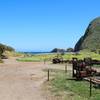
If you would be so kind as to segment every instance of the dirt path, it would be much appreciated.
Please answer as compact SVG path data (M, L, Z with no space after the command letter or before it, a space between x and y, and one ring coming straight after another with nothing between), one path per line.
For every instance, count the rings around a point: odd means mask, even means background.
M26 63L22 62L18 62L14 59L16 58L10 58L12 59L7 59L4 64L0 64L0 100L46 100L44 96L42 95L41 86L43 82L44 82L46 77L43 71L42 71L45 67L43 63L39 63L25 62Z
M64 70L65 69L65 65L55 65L47 63L46 62L45 66L43 62L18 62L17 63L16 58L12 58L4 60L4 64L0 64L0 100L60 100L62 99L57 99L56 97L56 99L50 95L44 94L44 92L41 87L45 85L42 84L47 80L47 76L46 74L48 73L44 73L43 69L47 68L50 67L48 68L60 69ZM69 64L68 66L68 70L72 70L72 68Z

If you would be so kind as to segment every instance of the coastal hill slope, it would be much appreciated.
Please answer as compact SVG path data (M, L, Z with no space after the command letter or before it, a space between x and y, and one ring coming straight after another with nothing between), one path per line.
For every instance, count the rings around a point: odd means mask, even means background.
M86 30L85 34L82 36L76 44L74 50L77 51L85 49L92 50L100 50L100 17L99 17L95 19L91 22L90 23L87 29Z
M1 59L7 59L8 57L7 52L12 52L13 51L14 53L15 49L10 46L5 45L0 43L0 63L3 63L3 60Z
M0 54L4 52L5 51L15 51L14 48L13 48L10 46L5 45L0 43Z

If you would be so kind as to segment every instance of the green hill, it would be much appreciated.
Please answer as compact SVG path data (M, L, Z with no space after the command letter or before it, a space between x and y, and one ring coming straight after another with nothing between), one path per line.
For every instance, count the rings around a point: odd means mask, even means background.
M2 54L6 51L15 51L14 48L11 47L0 43L0 58Z
M100 17L99 17L95 19L91 22L86 30L85 34L82 36L76 44L74 50L77 51L85 49L92 50L90 51L100 50Z

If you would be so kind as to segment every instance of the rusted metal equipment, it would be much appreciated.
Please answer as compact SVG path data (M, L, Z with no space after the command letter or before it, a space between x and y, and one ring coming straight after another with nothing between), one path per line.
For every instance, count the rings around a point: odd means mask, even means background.
M100 77L93 77L92 79L92 83L96 85L97 87L97 84L100 88Z
M64 60L63 57L57 57L59 56L55 57L52 59L52 63L54 64L63 63L67 63L67 60Z
M92 64L100 65L100 60L92 60Z
M88 77L84 79L90 82L90 78L91 79L91 83L95 86L93 87L100 88L100 76L93 76L95 77L90 77L92 78Z
M57 58L56 57L52 59L52 63L54 64L61 63L63 61L61 60L63 59Z
M86 59L84 60L78 60L77 58L73 58L72 63L73 67L72 70L73 68L72 73L73 71L72 76L75 77L77 78L75 79L80 79L78 80L85 78L83 77L88 77L95 74L97 71L95 69L91 68L91 62L89 62L92 61L88 59L89 61L85 61L87 60Z

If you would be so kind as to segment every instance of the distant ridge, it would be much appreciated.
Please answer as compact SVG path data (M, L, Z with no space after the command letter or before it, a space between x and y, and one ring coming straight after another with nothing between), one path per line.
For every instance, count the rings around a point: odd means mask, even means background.
M82 49L96 50L100 50L100 17L99 17L95 19L91 22L90 23L87 29L86 30L85 34L82 36L76 44L74 50L75 51L84 50Z

